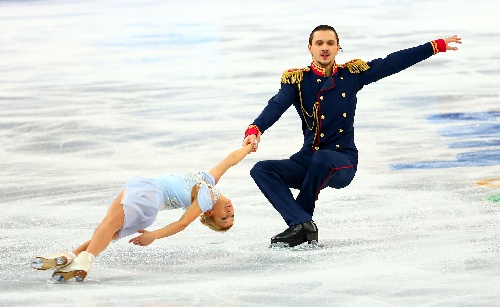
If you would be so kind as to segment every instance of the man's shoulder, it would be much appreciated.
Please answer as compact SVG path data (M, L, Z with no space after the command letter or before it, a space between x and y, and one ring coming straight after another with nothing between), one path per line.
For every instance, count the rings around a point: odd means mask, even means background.
M281 78L281 83L284 84L295 84L300 83L303 79L303 75L311 70L310 67L306 67L302 68L292 68L284 71Z
M339 69L348 69L350 73L360 73L369 69L370 68L368 64L364 61L360 59L354 59L352 60L347 62L343 64L338 64L337 67Z

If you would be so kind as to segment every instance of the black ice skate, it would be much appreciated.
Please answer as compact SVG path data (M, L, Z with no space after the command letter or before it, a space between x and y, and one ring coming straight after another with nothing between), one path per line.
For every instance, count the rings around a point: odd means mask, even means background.
M301 244L307 241L310 244L317 244L318 240L318 230L316 225L313 221L309 221L304 223L291 226L287 229L281 233L271 238L271 247L293 247Z

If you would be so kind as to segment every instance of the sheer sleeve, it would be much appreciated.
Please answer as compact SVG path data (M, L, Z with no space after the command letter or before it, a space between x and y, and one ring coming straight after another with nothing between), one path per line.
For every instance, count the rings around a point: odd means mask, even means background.
M200 174L203 179L204 180L197 183L200 187L197 197L198 204L202 212L204 213L208 210L212 210L213 206L218 200L220 193L214 186L215 184L215 179L212 175L207 172L200 172ZM214 193L214 202L212 199L210 192Z

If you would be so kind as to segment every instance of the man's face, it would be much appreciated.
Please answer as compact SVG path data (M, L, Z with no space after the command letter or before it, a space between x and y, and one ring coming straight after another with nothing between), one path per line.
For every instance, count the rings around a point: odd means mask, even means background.
M322 67L327 67L333 64L336 56L340 48L338 44L336 36L334 32L329 30L324 31L316 31L313 35L312 41L312 45L308 45L308 48L313 57L313 61L317 64Z

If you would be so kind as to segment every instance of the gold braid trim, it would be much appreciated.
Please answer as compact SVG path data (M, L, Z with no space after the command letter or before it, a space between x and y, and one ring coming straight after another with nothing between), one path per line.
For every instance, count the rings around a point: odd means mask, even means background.
M313 106L311 114L307 112L303 105L301 90L300 84L303 80L304 72L309 72L311 67L306 67L298 70L297 68L287 70L282 74L281 83L284 84L297 84L301 110L304 120L308 129L312 130L316 128L314 139L316 139L316 137L319 125L318 112L319 103L317 101ZM311 125L310 125L307 118L312 119Z
M364 61L360 59L355 59L343 64L337 66L340 68L346 68L352 73L360 73L369 69L370 68L368 64Z
M433 54L435 55L435 54L439 53L438 45L436 41L434 40L430 42L432 46L433 50Z
M313 140L315 140L318 132L319 126L319 120L318 116L319 102L315 102L313 106L311 114L308 113L304 107L300 88L300 84L298 84L299 95L301 111L302 114L307 127L310 131L311 131L316 128L315 134ZM308 118L312 119L312 121L311 125L309 125Z
M284 84L297 84L303 81L303 72L306 71L310 71L310 67L305 67L307 68L298 69L296 68L287 70L282 74L281 83Z

